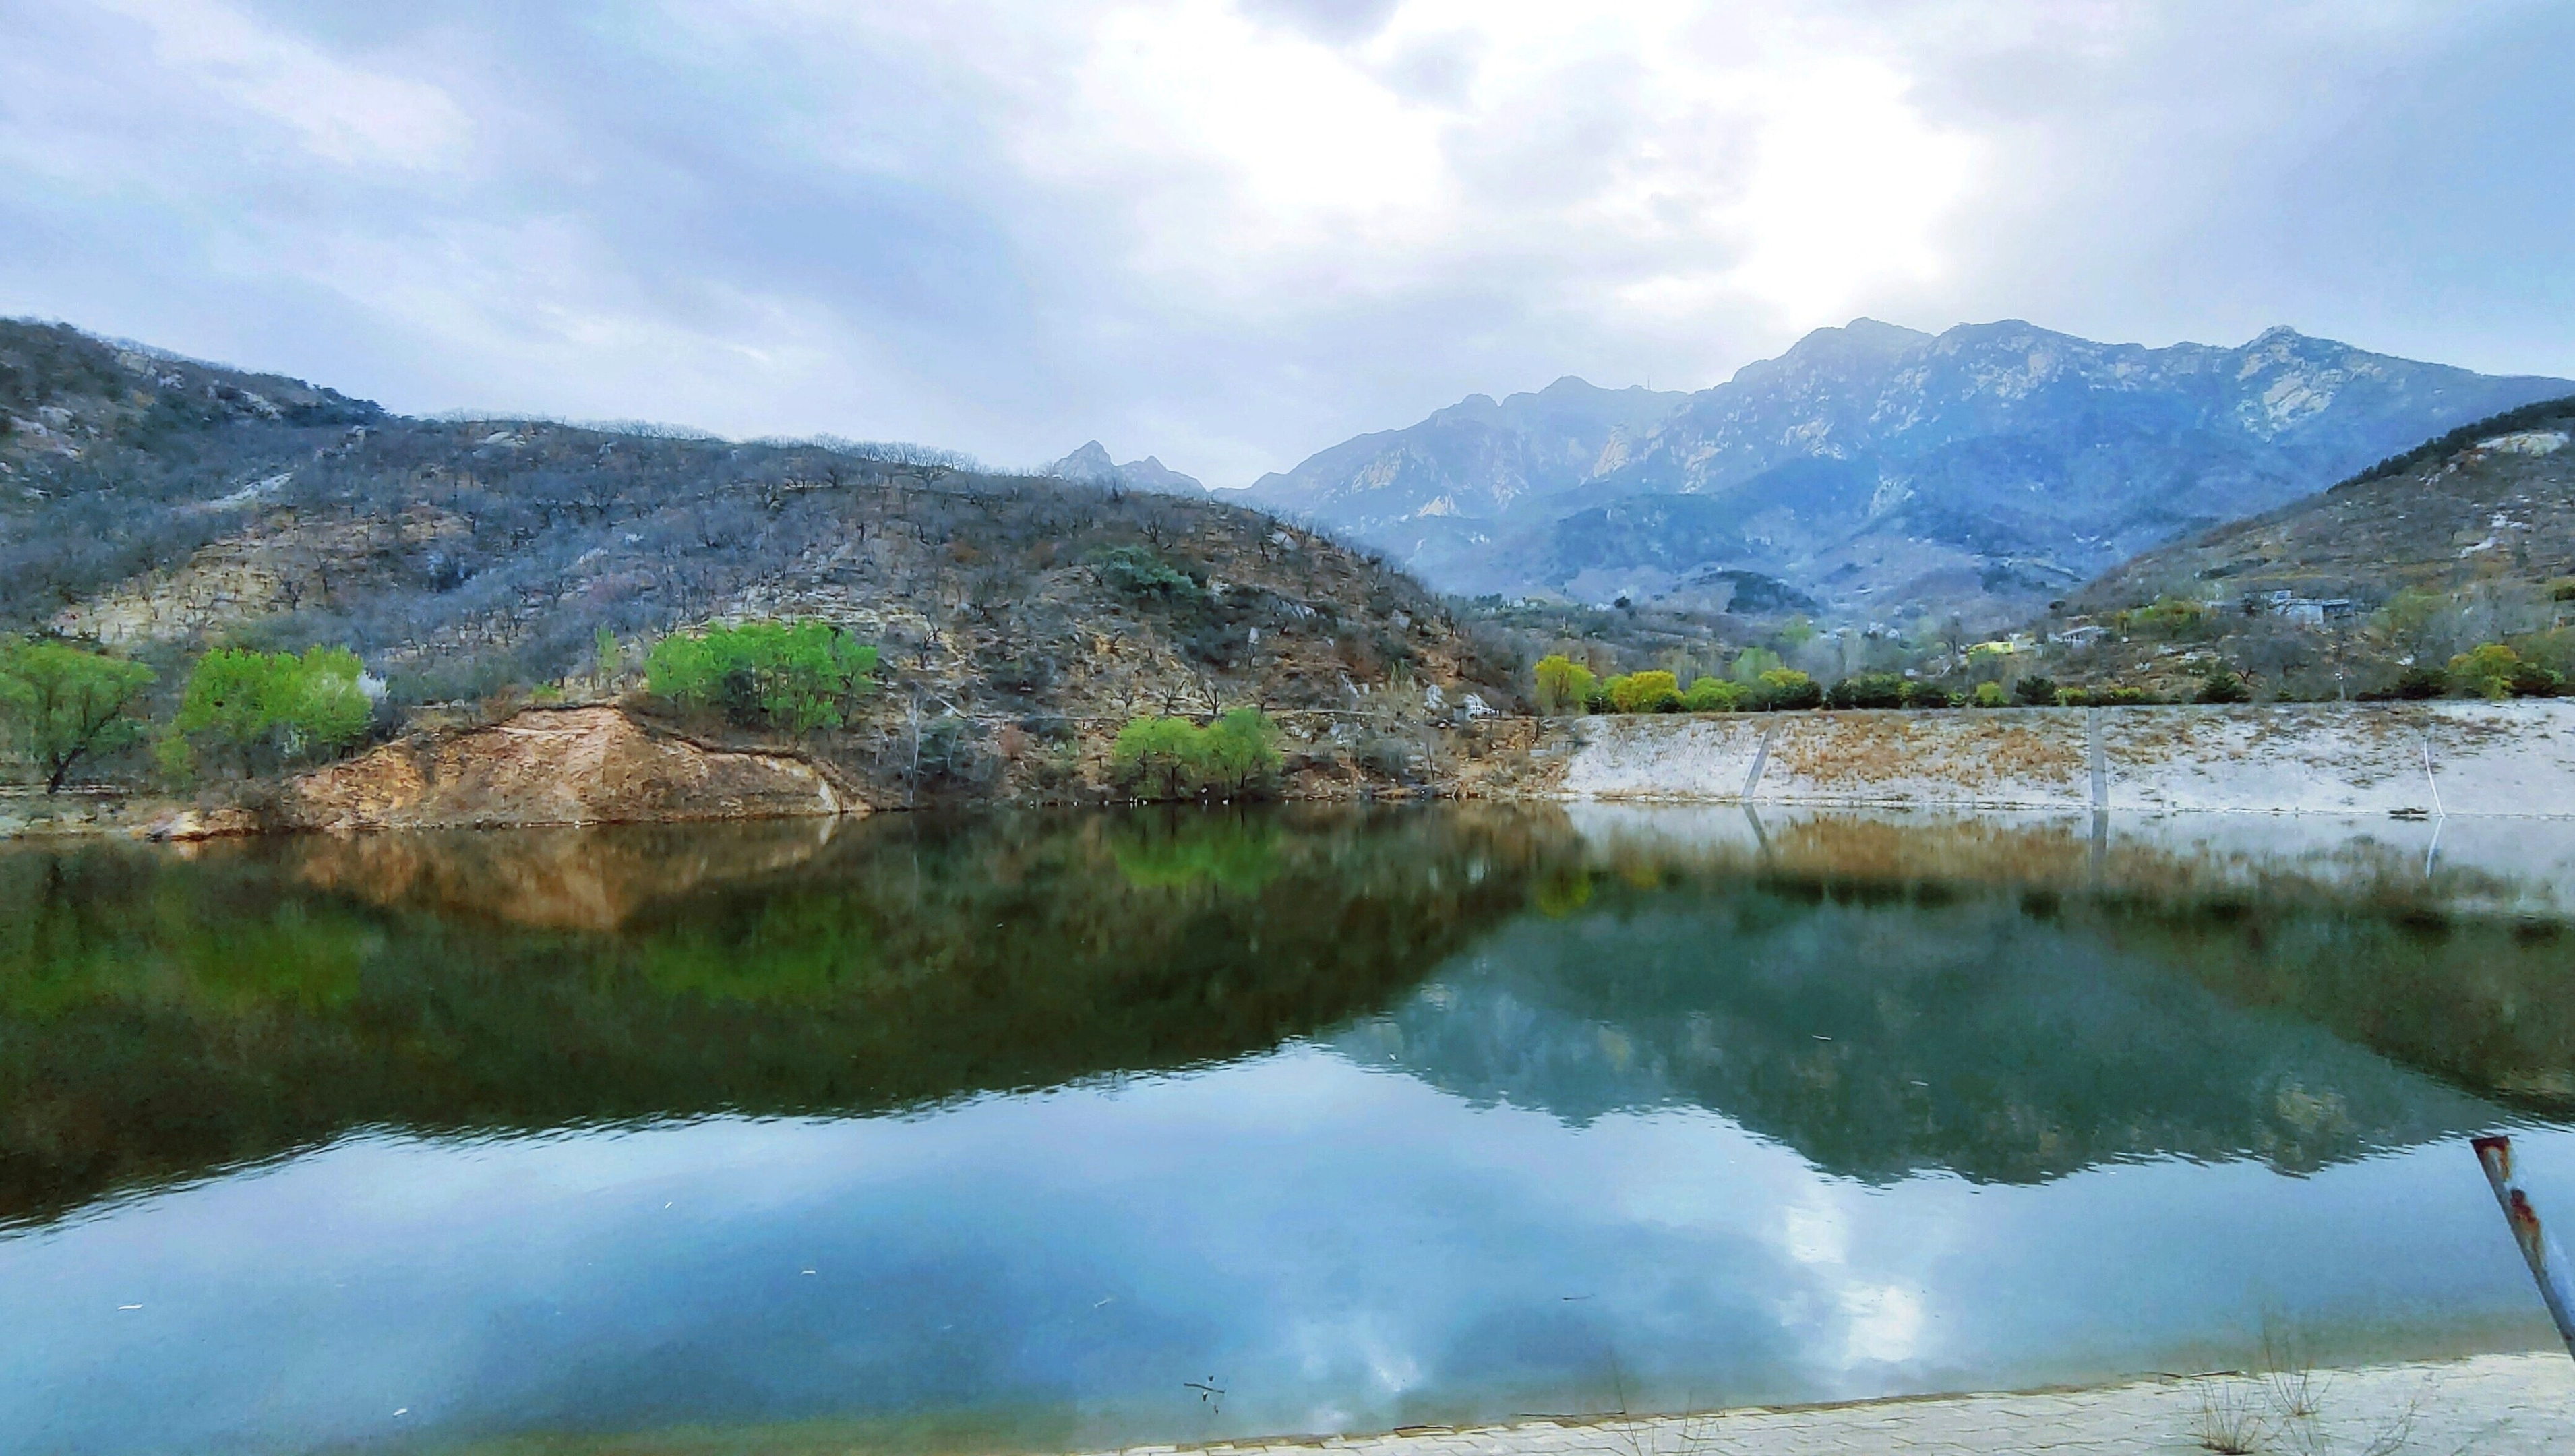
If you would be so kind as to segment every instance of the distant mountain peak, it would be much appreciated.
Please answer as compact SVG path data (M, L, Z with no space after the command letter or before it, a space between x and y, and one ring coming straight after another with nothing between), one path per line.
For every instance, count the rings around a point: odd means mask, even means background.
M1122 485L1136 489L1181 494L1203 493L1206 487L1196 478L1170 469L1153 456L1123 465L1117 464L1101 442L1095 439L1086 443L1067 456L1040 469L1040 474L1060 479Z

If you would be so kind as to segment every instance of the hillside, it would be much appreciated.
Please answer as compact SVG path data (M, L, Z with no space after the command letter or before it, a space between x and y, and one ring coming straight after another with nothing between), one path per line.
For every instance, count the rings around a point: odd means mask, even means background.
M2046 670L2067 681L2115 681L2170 690L2213 663L2248 673L2268 692L2320 697L2389 691L2412 669L2417 692L2431 692L2452 658L2486 643L2504 643L2525 659L2562 676L2575 667L2575 644L2564 630L2575 594L2575 396L2507 412L2382 464L2323 493L2131 559L2074 595L2047 626L2057 638Z
M1648 600L1684 593L1717 568L1775 577L1842 620L1891 622L1952 613L1994 622L2054 599L2121 559L2201 529L2295 501L2397 449L2467 421L2574 388L2564 381L2491 377L2379 355L2276 328L2241 347L2103 345L2014 321L1957 327L1935 337L1865 319L1813 333L1780 357L1746 366L1728 383L1684 396L1598 390L1573 379L1496 405L1478 396L1405 430L1358 437L1255 485L1254 500L1381 548L1444 591Z
M2575 396L2534 406L2493 422L2474 438L2401 469L2348 482L2324 493L2131 559L2083 590L2075 605L2086 608L2138 605L2163 595L2240 597L2286 590L2307 598L2350 598L2374 607L2400 590L2455 592L2478 584L2517 582L2543 585L2575 572Z
M829 747L861 776L905 775L902 792L1074 786L1124 719L1150 710L1201 715L1237 705L1340 715L1349 722L1305 755L1326 767L1346 749L1401 777L1425 716L1474 695L1507 706L1512 662L1482 646L1411 580L1252 510L1105 485L979 474L936 452L825 441L749 443L531 421L406 419L320 388L117 348L64 327L0 322L0 632L46 631L112 646L163 666L166 693L186 656L216 644L352 647L386 687L392 710L502 702L530 694L610 695L635 688L645 643L674 630L745 615L824 618L883 650L883 686L866 718Z

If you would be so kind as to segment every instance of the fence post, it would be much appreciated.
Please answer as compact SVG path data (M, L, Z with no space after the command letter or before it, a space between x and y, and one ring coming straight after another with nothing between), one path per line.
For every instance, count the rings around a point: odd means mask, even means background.
M2571 1355L2575 1355L2575 1288L2566 1259L2544 1228L2525 1191L2517 1184L2509 1136L2494 1135L2475 1138L2472 1144L2504 1216L2539 1287L2543 1299Z

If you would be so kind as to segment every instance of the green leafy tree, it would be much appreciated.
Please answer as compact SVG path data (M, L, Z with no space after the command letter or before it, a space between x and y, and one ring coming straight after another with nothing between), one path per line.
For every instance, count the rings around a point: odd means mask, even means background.
M1596 685L1595 678L1588 668L1560 654L1551 654L1538 661L1533 670L1537 706L1541 714L1551 716L1581 711L1587 706Z
M603 625L596 629L594 637L594 676L603 689L615 680L620 657L620 648L617 637L609 627Z
M860 643L832 624L810 622L752 622L668 637L655 644L646 662L647 686L651 693L689 708L718 710L735 722L801 733L845 724L858 703L873 687L879 656L876 647Z
M1203 770L1210 779L1233 794L1244 794L1279 771L1283 760L1277 744L1279 734L1276 724L1258 708L1238 708L1225 714L1201 731L1200 754Z
M2524 665L2518 654L2508 645L2490 642L2450 658L2448 665L2448 679L2453 691L2498 701L2512 696L2515 674Z
M16 746L44 775L48 793L58 792L74 766L85 758L132 741L142 727L130 713L135 700L155 676L149 667L62 644L0 639L0 717Z
M2449 660L2446 683L2456 692L2498 700L2507 698L2556 697L2564 691L2565 677L2558 672L2525 657L2514 647L2490 641Z
M1656 713L1679 705L1682 696L1675 675L1667 671L1649 670L1614 678L1606 685L1613 708L1618 712L1628 714Z
M1822 692L1807 674L1796 670L1783 668L1762 672L1756 686L1761 706L1767 711L1789 711L1813 709L1822 705Z
M1753 695L1752 689L1745 685L1711 675L1697 678L1682 695L1681 706L1684 711L1692 713L1735 712L1743 710Z
M1755 647L1746 649L1736 657L1729 671L1729 676L1738 683L1757 688L1765 674L1781 670L1786 666L1777 652Z
M1179 797L1183 783L1194 779L1202 764L1202 742L1200 730L1186 720L1156 715L1134 719L1122 728L1112 746L1113 767L1129 782L1149 787L1159 779L1166 797Z
M314 648L301 655L221 648L202 657L193 670L173 727L176 734L164 761L175 768L186 763L188 740L209 740L233 749L246 767L268 752L283 760L348 745L365 733L373 720L375 704L360 659L346 648Z

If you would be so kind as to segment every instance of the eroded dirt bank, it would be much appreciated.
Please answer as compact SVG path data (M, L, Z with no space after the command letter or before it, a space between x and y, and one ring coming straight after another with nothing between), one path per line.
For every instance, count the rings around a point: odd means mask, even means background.
M788 753L709 746L611 707L522 711L504 722L455 733L413 735L287 781L259 806L182 811L150 825L153 836L183 839L266 829L368 830L556 826L822 816L866 812L868 805L814 761Z
M1621 717L1578 720L1566 757L1563 793L1577 799L1869 804L2161 812L2215 810L2419 815L2575 815L2575 702L2007 710L1942 713L1857 712L1727 717Z

